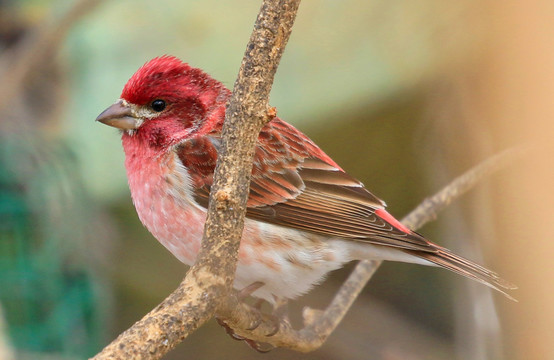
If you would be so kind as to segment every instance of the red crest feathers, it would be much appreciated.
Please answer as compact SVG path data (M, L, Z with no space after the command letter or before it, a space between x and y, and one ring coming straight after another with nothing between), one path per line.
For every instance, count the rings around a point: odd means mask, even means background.
M186 73L191 70L191 67L177 58L172 56L165 55L153 59L144 64L129 80L122 91L121 97L132 104L143 105L152 100L153 97L162 97L167 94L172 94L177 86L182 85L182 80L178 82L174 80L181 79L186 80Z

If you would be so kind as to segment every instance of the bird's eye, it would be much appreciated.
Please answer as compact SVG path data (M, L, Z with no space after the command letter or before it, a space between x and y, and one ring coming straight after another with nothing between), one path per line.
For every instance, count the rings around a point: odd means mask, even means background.
M166 107L166 103L165 101L160 99L157 99L153 101L152 100L151 107L154 111L159 112L163 111Z

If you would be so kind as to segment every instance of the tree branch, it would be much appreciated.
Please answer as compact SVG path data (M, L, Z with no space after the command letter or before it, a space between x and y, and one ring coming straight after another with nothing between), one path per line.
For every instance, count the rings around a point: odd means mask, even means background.
M432 196L425 199L413 210L407 216L402 219L402 223L411 229L415 230L418 229L428 222L436 219L437 214L449 205L453 201L465 193L486 177L495 172L514 162L514 160L520 157L529 150L523 146L516 148L510 148L492 156L455 179L449 184Z
M275 116L275 109L268 107L268 98L278 64L290 34L300 0L264 0L246 50L226 113L226 117L222 132L222 149L219 154L210 196L210 202L201 250L194 265L176 290L151 312L123 333L100 353L94 359L127 359L131 358L156 359L161 357L214 315L217 308L228 296L232 289L240 240L242 233L255 145L260 129Z
M222 132L222 145L216 166L202 245L197 262L209 264L208 271L219 278L225 285L225 291L220 295L227 295L232 288L236 268L238 251L242 234L250 183L254 151L259 133L263 126L276 116L275 109L268 106L269 95L280 58L290 35L300 0L274 1L265 0L263 3L247 48L226 112L226 117Z
M320 347L340 322L358 295L381 264L381 261L360 261L338 292L329 306L324 311L316 310L306 307L303 312L304 320L304 328L296 330L285 320L280 323L279 332L273 336L267 337L275 327L274 320L267 316L263 315L259 326L253 330L247 330L251 324L259 320L259 314L247 306L236 302L229 302L219 309L218 315L224 323L232 329L237 335L257 342L266 343L276 347L283 347L298 351L307 352L312 351ZM524 149L519 148L506 150L489 158L455 179L434 195L426 199L403 219L402 223L415 231L428 222L436 218L437 213L466 192L486 177L512 163L524 154Z
M286 321L281 322L278 333L270 337L266 336L274 330L274 319L262 313L260 326L253 330L247 330L260 320L260 313L230 295L232 289L239 245L243 227L255 143L262 127L275 116L275 110L268 107L268 96L276 69L289 36L300 0L273 1L265 0L262 5L235 84L232 97L228 105L223 133L223 146L218 158L202 246L196 262L177 289L158 306L105 348L95 359L160 358L216 313L238 335L255 341L306 352L319 348L342 319L357 296L381 263L361 261L324 312L308 308L304 310L304 329L296 330ZM404 219L404 223L414 229L435 217L436 213L483 178L507 163L514 157L514 152L505 152L480 165L463 175L436 195L428 199Z

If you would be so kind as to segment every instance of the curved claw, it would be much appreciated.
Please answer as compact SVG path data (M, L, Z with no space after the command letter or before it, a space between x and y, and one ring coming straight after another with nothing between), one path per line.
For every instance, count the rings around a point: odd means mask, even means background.
M280 323L283 319L285 321L289 321L288 316L288 300L284 298L275 298L275 304L274 309L272 313L279 321Z
M252 340L246 339L245 341L248 346L257 351L261 353L267 353L275 348L276 347L270 344L265 344L266 345L266 349L262 348L263 344Z
M279 332L281 325L281 321L288 321L287 310L287 303L286 299L282 299L275 297L274 309L272 315L269 315L271 323L273 324L273 329L264 336L268 337L273 336ZM261 353L265 353L275 348L272 344L260 343L237 334L233 329L226 324L224 320L216 317L217 322L224 328L226 332L232 339L245 342L248 346ZM259 300L253 305L248 305L258 313L257 317L246 330L251 331L259 327L262 322L261 306L264 300ZM238 292L237 296L238 300L242 300L250 295L265 284L261 282L254 282Z
M274 329L269 333L264 335L267 337L269 337L273 336L279 332L280 326L280 318L276 316L272 316L271 319L273 323L274 327Z
M223 327L224 328L226 333L234 339L236 340L240 340L236 337L239 336L235 334L234 330L227 325L223 320L217 317L215 317L215 318L219 325Z
M250 327L246 328L246 330L251 331L256 329L260 325L262 321L261 322L261 318L257 318L259 319L256 319Z
M239 335L235 333L229 333L230 337L234 340L241 341L245 341L249 339L243 338L245 337Z

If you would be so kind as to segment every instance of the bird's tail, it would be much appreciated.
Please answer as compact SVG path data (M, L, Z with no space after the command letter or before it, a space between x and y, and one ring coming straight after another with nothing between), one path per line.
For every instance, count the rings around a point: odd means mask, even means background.
M517 289L517 286L503 279L496 273L486 268L456 254L445 248L432 244L436 251L404 250L408 253L456 273L484 284L498 291L513 301L518 301L504 291L509 290Z

